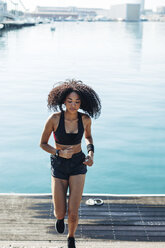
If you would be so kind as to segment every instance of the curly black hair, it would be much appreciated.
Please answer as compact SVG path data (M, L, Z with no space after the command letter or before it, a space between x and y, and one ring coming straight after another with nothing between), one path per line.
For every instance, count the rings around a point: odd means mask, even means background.
M79 96L81 100L81 104L80 109L81 109L91 117L97 118L100 116L101 110L101 102L99 97L97 93L89 86L88 86L81 81L79 80L71 79L73 80L67 80L64 82L57 83L60 85L56 85L50 92L48 96L48 105L47 103L48 108L54 110L54 111L63 110L62 106L67 96L68 95L72 92L76 92Z

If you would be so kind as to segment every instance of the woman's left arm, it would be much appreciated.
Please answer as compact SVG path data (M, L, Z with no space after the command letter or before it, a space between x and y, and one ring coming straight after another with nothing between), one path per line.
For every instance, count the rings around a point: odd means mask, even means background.
M86 121L85 129L84 132L86 145L91 144L93 144L93 140L91 132L91 118L89 117L87 117L85 121ZM94 153L93 151L89 151L88 154L87 158L86 156L85 162L82 162L86 165L91 166L93 165Z

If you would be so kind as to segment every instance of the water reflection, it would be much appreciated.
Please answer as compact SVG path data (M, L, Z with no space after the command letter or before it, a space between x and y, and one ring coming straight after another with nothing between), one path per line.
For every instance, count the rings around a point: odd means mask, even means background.
M0 33L0 50L3 50L5 48L6 44L6 37L5 32L1 30Z
M3 33L4 32L0 30L0 37L2 37Z
M124 26L125 26L125 30L127 34L131 39L131 43L133 51L130 54L131 63L134 67L135 68L139 70L140 69L141 61L142 52L143 36L143 23L141 22L126 22ZM134 53L138 54L137 55L137 58L135 62L134 57ZM130 47L131 49L131 46Z
M143 23L141 22L125 22L125 28L126 32L127 32L132 35L132 37L136 38L137 39L142 39L143 37Z

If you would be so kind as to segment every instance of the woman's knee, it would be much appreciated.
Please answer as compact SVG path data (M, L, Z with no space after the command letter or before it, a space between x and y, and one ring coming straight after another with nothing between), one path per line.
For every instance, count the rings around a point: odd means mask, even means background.
M68 217L71 222L76 222L78 218L78 211L68 210Z
M66 213L65 209L64 211L59 210L61 211L54 210L54 216L58 219L64 219L66 214Z

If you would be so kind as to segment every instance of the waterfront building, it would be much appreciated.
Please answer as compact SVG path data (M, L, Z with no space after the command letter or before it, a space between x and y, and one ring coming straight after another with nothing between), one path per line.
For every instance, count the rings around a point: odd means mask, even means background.
M140 16L141 4L117 4L119 5L115 5L111 6L109 13L109 18L115 20L132 21L138 21L140 20Z
M51 7L37 6L34 12L29 14L34 17L47 18L57 20L89 20L93 21L97 20L97 16L100 18L101 15L105 20L108 17L109 11L108 9L96 8L87 8L69 7ZM26 15L28 15L27 12Z
M0 0L0 21L2 21L3 20L5 15L6 15L7 11L7 3L5 3L5 2Z
M68 19L66 18L78 19L78 15L75 11L74 7L65 7L67 8L59 7L51 7L37 6L35 10L31 15L35 17L50 18L50 19L61 20Z
M102 11L102 9L92 8L86 8L68 7L51 7L37 6L35 10L31 15L35 17L39 17L50 18L57 20L63 20L72 19L77 20L81 18L84 19L87 17L94 18L96 15L97 17L97 12Z
M153 14L153 10L151 9L145 9L144 14L147 16L152 16Z
M157 14L164 15L165 15L165 6L161 6L157 7L157 11L156 9Z

